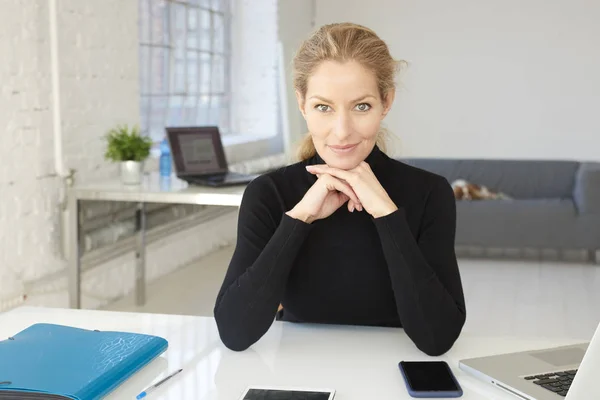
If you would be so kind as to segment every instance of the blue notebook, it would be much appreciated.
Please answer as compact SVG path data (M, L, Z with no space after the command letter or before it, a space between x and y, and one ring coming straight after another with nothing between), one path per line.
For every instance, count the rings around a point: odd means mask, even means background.
M168 343L165 339L155 336L131 333L88 330L52 324L34 324L10 338L0 342L0 400L13 399L67 399L88 400L102 398L167 349Z

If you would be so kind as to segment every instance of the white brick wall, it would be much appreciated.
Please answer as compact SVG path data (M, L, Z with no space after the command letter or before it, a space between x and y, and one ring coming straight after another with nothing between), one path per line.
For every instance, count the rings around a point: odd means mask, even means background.
M139 124L138 68L138 29L137 24L138 0L106 0L98 1L60 0L58 21L61 92L61 107L65 161L66 165L77 170L76 179L80 181L103 178L116 175L116 168L104 160L104 144L102 137L108 129L119 123Z
M55 239L57 231L57 201L58 181L53 175L53 146L51 130L49 49L48 38L48 10L47 1L28 1L4 0L0 5L0 52L3 56L0 65L0 229L0 298L8 299L23 293L23 282L60 269L63 265L56 253Z
M0 5L0 54L4 54L0 69L0 267L0 309L15 305L10 299L27 294L29 303L50 306L67 306L66 279L58 279L40 286L31 283L66 268L66 264L59 254L59 226L58 193L60 181L54 174L50 73L50 46L48 38L48 0L1 0ZM65 166L77 169L76 181L106 178L116 174L116 168L103 160L104 145L101 139L106 130L118 123L137 123L139 118L138 81L137 0L104 0L100 1L60 0L58 14L61 105ZM235 213L150 246L147 254L149 278L155 278L206 253L215 247L232 241L235 233ZM97 306L133 288L133 256L125 256L84 275L85 307ZM36 287L32 293L25 293L24 287Z

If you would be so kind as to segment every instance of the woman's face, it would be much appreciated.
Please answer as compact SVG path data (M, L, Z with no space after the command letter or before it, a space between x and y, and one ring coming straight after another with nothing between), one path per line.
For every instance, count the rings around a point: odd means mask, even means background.
M381 98L375 74L355 61L343 63L327 61L321 64L308 79L307 92L304 98L296 92L300 109L306 121L317 152L329 166L346 170L354 168L364 161L374 147L382 120L386 115L393 101L394 91L389 91L384 102Z

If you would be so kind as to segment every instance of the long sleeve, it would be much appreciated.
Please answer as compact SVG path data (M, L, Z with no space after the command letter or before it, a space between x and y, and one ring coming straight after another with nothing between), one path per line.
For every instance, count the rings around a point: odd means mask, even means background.
M269 178L262 176L251 182L245 191L239 211L237 244L223 283L217 298L214 313L221 339L228 348L237 351L245 350L261 338L271 326L284 293L287 280L297 254L309 233L312 226L288 216L278 200L278 195Z
M384 217L374 219L390 274L395 299L400 320L407 334L421 351L429 355L441 355L450 349L460 334L466 318L465 300L455 253L456 203L451 187L445 179L440 179L428 195L419 233L416 239L412 233L406 220L404 210L400 209Z

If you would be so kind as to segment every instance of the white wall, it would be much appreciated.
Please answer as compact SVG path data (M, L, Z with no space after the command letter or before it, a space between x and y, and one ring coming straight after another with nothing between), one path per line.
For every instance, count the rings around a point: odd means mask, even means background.
M376 31L389 45L394 57L407 60L411 65L403 78L403 86L396 104L386 124L399 140L393 153L409 156L444 157L600 159L600 39L600 2L583 0L534 0L522 1L428 0L373 0L368 2L353 0L317 0L316 24L349 21L367 25Z
M57 233L57 209L58 180L54 177L53 150L53 140L51 132L50 75L50 63L48 37L48 12L47 1L24 1L8 0L0 3L0 52L3 56L0 65L0 211L0 298L7 298L23 293L23 280L34 279L45 272L52 272L61 268L62 264L55 254L54 238Z
M306 124L298 108L297 102L293 87L292 70L292 62L295 54L302 41L306 39L314 28L315 6L315 0L303 0L299 1L279 0L278 7L278 38L282 45L284 68L286 76L286 91L287 113L289 129L288 135L291 146L294 149L303 136L307 131Z
M0 310L19 304L26 294L29 304L68 307L67 295L66 264L60 254L58 191L62 182L54 173L54 165L50 74L49 13L48 0L1 0L0 5L0 54L4 55L0 67L0 239ZM119 123L137 123L139 117L137 0L106 0L98 1L60 0L58 18L62 106L63 138L66 167L77 169L76 180L82 182L116 176L116 167L103 160L104 144L102 137L108 129ZM148 249L148 278L154 279L234 239L235 231L235 213L215 220L151 245ZM83 293L85 308L98 306L131 290L134 282L133 254L120 258L84 274Z
M269 155L280 155L283 151L283 139L278 124L277 71L276 66L277 46L277 0L232 0L232 33L231 37L232 55L230 85L231 83L232 134L224 139L228 163L242 163Z
M262 0L257 2L250 0L235 0L232 12L232 96L232 112L234 116L232 123L232 133L257 136L276 135L277 124L276 71L277 0Z

